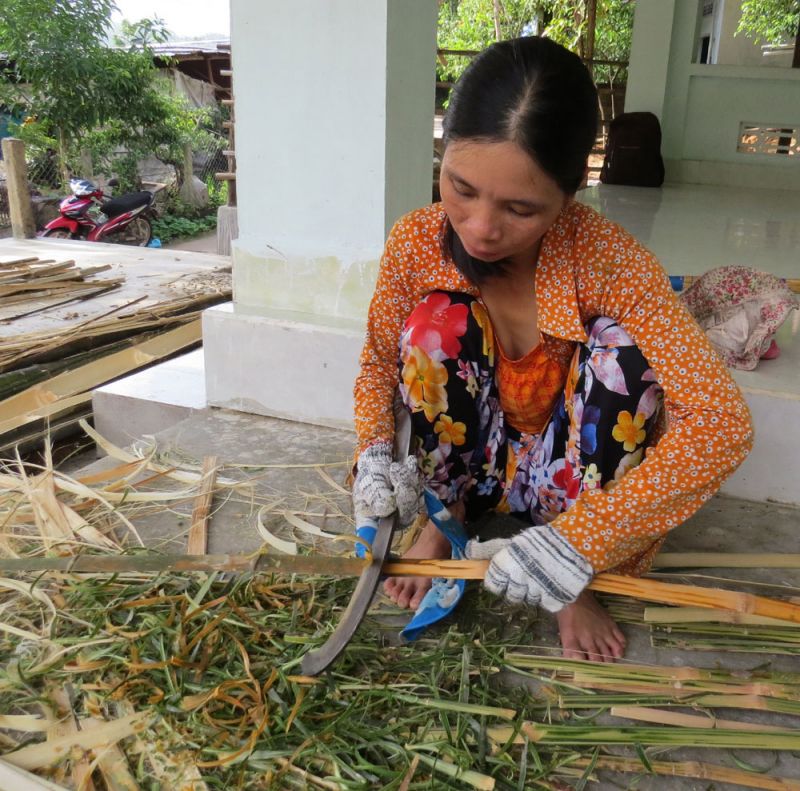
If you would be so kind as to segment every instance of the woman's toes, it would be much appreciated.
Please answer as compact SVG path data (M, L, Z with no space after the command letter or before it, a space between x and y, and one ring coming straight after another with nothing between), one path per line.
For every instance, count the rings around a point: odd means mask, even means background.
M419 585L418 584L417 588L410 601L410 608L415 611L420 605L430 587L431 586Z

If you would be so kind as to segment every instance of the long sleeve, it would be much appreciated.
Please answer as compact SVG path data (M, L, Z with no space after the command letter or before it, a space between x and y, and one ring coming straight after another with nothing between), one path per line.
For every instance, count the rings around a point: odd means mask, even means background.
M404 234L399 222L390 232L380 264L375 290L370 304L364 345L360 357L360 370L354 386L355 418L358 452L378 441L391 442L394 436L393 397L398 381L397 359L399 342L404 322L411 309L408 278L404 270L404 248L400 237Z
M673 292L666 275L652 254L612 223L594 214L576 236L574 252L576 283L582 313L613 317L630 335L651 366L663 390L668 427L657 445L648 450L642 464L628 471L618 482L582 492L573 507L552 522L591 563L598 573L648 549L670 529L682 523L716 492L726 477L743 461L752 445L753 434L749 410L737 386L705 336Z
M414 307L430 292L439 289L477 293L450 261L443 258L440 239L445 219L441 204L433 204L410 213L399 219L390 232L380 264L375 290L369 308L365 340L360 359L360 368L354 388L357 453L375 442L394 440L393 398L399 379L398 361L400 340L404 324Z

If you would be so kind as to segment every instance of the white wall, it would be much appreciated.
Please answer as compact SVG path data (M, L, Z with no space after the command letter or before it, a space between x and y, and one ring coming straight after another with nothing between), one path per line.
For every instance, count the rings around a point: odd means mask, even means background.
M762 55L761 46L752 39L744 34L735 35L741 16L741 0L724 0L719 48L716 62L720 65L769 66L770 64Z
M394 221L407 211L431 201L436 0L232 0L232 56L235 101L239 238L233 245L235 301L239 304L353 317L364 315L385 238Z
M698 0L637 0L626 111L648 110L656 113L661 121L663 137L662 146L669 181L736 185L800 190L800 157L751 154L737 151L740 122L786 126L800 126L800 70L775 69L758 66L707 65L694 63L699 21Z

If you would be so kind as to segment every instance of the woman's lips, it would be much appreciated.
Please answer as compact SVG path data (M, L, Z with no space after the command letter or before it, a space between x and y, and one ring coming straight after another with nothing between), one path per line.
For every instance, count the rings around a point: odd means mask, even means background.
M496 250L489 250L474 246L462 241L465 248L472 257L489 262L502 258L502 255Z

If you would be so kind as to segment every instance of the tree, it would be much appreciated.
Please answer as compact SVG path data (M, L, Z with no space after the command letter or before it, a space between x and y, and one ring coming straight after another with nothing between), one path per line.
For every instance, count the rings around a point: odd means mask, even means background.
M751 36L757 41L772 45L784 43L796 37L800 23L800 0L742 0L742 13L736 33L744 33Z
M586 1L566 0L441 0L439 11L438 46L444 49L481 50L496 40L535 34L545 35L583 56L588 17ZM629 56L632 34L634 2L630 0L597 0L596 30L593 57L599 60L626 61ZM466 62L450 57L439 68L440 78L452 80L457 78L466 66ZM611 73L610 67L598 67L594 73L598 80L608 80Z
M111 125L125 131L124 137L131 140L141 136L143 130L156 128L165 122L169 110L155 84L156 72L148 46L113 48L107 46L112 14L116 7L113 0L3 0L3 12L0 18L0 51L5 53L11 65L0 88L0 101L27 116L38 126L38 132L55 140L63 179L67 177L67 161L78 149L82 139L92 131ZM139 34L145 42L165 37L163 26L148 19L128 29L131 42Z
M788 42L794 39L794 51L792 68L800 68L800 0L742 0L742 15L736 32L748 34L758 41L773 45Z

